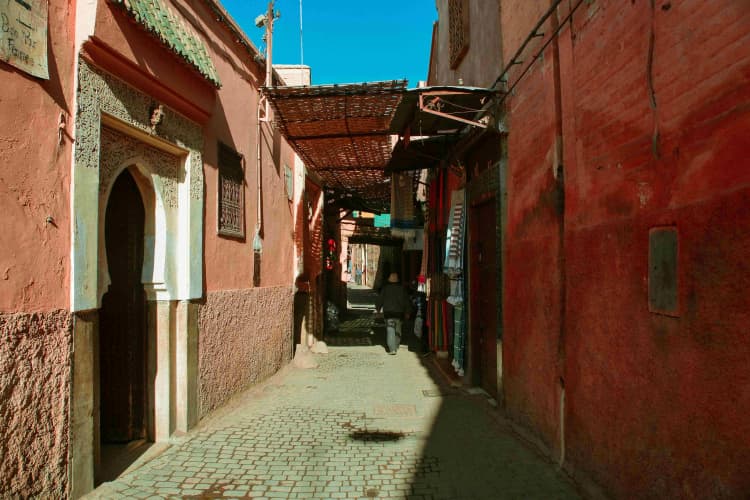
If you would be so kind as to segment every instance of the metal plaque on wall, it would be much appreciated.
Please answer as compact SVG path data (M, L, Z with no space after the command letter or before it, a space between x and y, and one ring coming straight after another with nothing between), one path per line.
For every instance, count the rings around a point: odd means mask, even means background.
M48 0L0 0L0 59L34 76L45 79L49 79L47 51Z

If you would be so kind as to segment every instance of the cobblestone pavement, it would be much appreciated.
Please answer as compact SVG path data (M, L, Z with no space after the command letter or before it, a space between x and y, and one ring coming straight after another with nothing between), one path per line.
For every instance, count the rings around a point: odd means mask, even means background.
M327 355L317 355L318 369L307 370L288 367L267 382L238 396L158 456L97 489L89 498L177 498L196 499L219 498L293 498L297 499L378 498L438 499L577 498L574 487L551 465L518 441L483 396L472 396L462 389L443 386L425 361L403 345L396 356L385 355L382 328L364 316L343 323L337 344Z

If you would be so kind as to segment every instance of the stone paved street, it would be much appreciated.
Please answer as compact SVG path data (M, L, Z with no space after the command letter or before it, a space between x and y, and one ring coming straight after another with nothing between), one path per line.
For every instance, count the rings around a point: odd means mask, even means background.
M432 364L403 344L396 357L385 355L382 327L363 312L360 316L344 322L327 355L317 355L318 369L304 370L290 366L265 383L242 394L187 435L178 439L162 454L96 490L89 498L284 498L307 499L350 498L473 499L530 498L578 498L575 489L558 471L515 438L484 396L468 394L464 389L446 386Z

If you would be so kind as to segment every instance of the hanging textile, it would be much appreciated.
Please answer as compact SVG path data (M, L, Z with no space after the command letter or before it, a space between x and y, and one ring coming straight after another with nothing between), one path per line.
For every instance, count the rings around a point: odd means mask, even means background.
M464 190L460 189L452 192L451 199L451 206L446 236L446 250L444 266L444 271L450 275L460 275L463 269L464 240L465 230Z
M424 169L419 172L418 184L415 197L418 202L428 202L428 183L429 173L430 173L428 169Z
M463 304L459 304L454 307L454 318L452 364L458 375L460 376L464 376L465 360L465 346L466 342L465 321L465 310Z
M465 193L463 189L452 191L451 200L451 208L449 216L449 222L446 233L446 245L444 267L444 271L450 278L450 289L446 300L453 306L463 303L464 297L463 267L465 236L465 222L466 214L464 209L465 205Z
M451 277L449 287L450 291L446 301L453 306L457 306L463 303L464 299L464 281L462 277Z
M391 228L409 229L417 227L417 216L414 204L414 181L411 173L407 172L396 172L392 174L391 189Z

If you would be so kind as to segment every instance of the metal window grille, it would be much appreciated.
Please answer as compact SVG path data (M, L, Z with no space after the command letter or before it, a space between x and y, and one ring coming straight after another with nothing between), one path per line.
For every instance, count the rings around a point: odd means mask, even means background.
M449 38L450 60L451 69L455 69L460 63L469 48L469 5L468 0L449 0Z
M242 156L227 145L219 142L218 164L219 162L218 229L219 234L236 237L245 237L244 213L244 190L243 186L244 176L242 165Z

